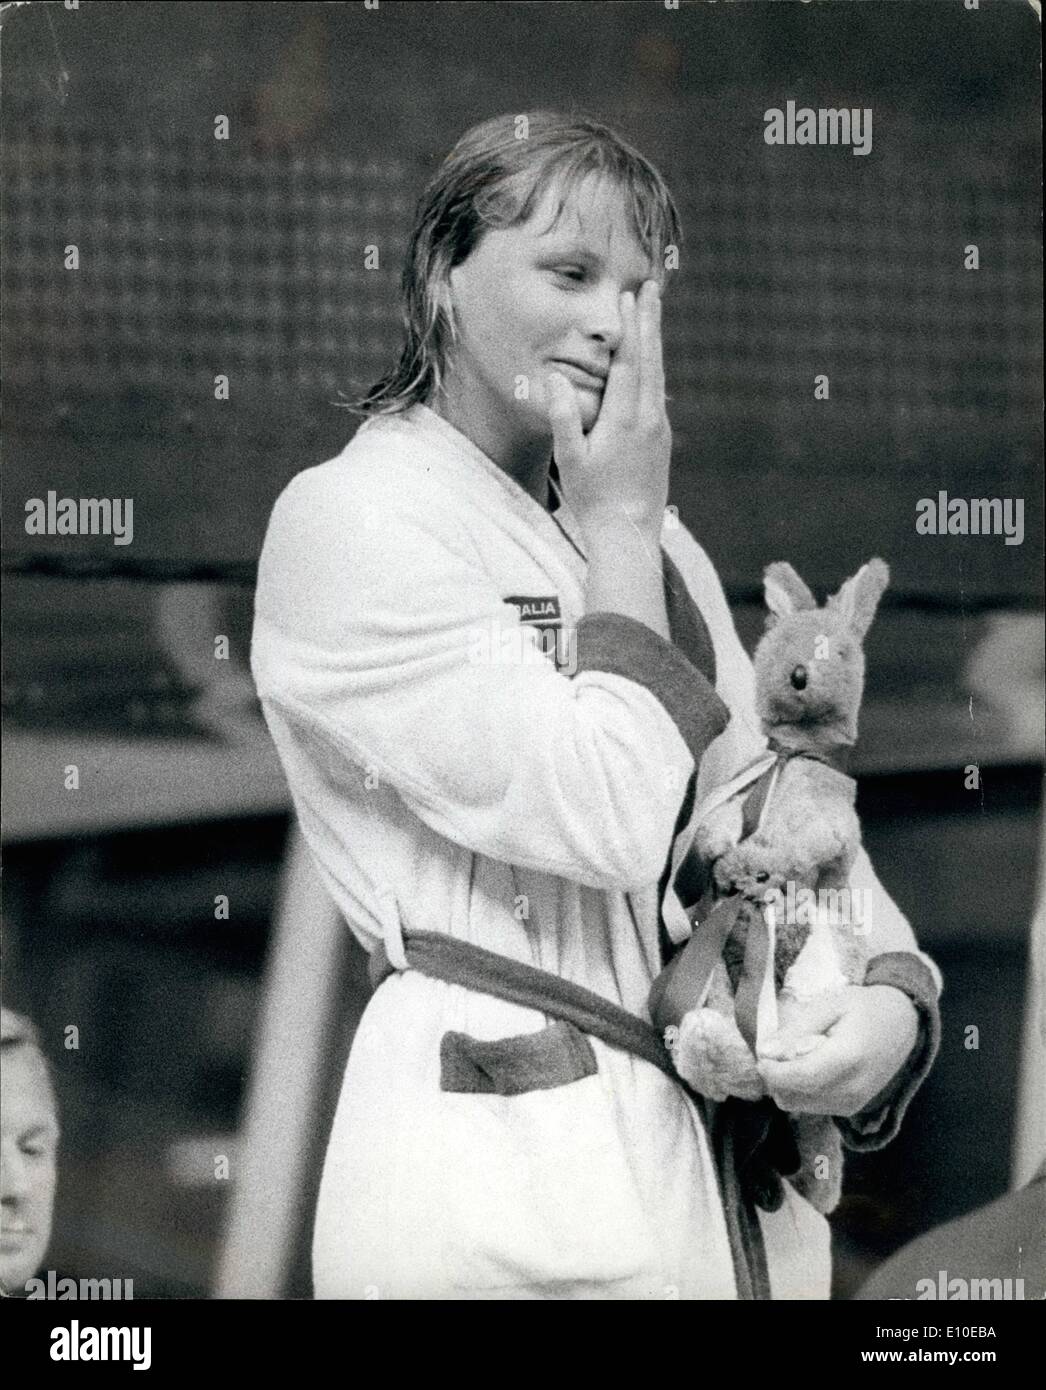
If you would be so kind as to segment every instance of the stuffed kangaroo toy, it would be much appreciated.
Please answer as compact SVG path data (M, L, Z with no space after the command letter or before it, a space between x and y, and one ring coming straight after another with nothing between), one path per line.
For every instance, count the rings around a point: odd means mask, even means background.
M822 607L790 564L776 561L764 571L768 624L754 655L757 709L774 759L758 779L709 809L697 822L694 845L711 872L712 888L694 912L702 916L686 949L702 966L676 975L674 1003L652 998L653 1017L662 1028L679 1074L699 1093L719 1102L731 1096L755 1102L767 1094L756 1065L756 1050L770 1032L787 1029L800 1003L863 980L867 957L864 924L847 883L861 841L854 805L856 785L840 766L855 740L864 680L863 640L890 577L885 562L873 558ZM800 1165L793 1183L820 1211L832 1210L841 1192L842 1148L830 1116L801 1115L790 1121ZM819 1045L820 1036L799 1039L792 1055L803 1055ZM695 979L699 997L685 995Z

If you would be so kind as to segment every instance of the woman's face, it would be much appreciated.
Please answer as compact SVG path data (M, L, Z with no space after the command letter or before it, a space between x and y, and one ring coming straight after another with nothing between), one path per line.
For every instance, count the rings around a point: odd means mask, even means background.
M528 220L511 228L487 231L468 258L450 273L451 298L458 334L446 375L447 398L456 417L469 423L471 437L494 458L493 441L502 447L550 438L546 390L546 375L554 367L572 382L586 433L597 419L610 360L621 340L620 294L627 289L637 293L645 278L661 278L661 268L652 262L634 236L622 194L606 181L590 175L568 198L554 226L558 190L551 185Z

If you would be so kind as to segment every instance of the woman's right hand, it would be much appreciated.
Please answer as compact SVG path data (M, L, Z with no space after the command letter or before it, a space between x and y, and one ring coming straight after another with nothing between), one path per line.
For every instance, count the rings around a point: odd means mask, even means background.
M555 371L548 378L549 417L553 432L554 452L563 494L586 538L630 523L656 542L660 535L668 494L671 435L666 409L661 337L661 296L656 280L646 280L637 297L626 291L621 295L622 337L611 363L598 417L587 437L583 432L579 407L569 380Z

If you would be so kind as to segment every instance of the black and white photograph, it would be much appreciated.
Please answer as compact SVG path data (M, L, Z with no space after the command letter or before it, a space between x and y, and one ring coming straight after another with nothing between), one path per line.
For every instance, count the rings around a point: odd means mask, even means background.
M172 1372L213 1305L307 1339L379 1327L317 1306L348 1302L595 1301L845 1304L793 1325L839 1341L838 1364L989 1361L1016 1373L1026 1302L1046 1299L1046 844L1041 807L1044 758L1041 7L1037 0L131 0L0 4L3 547L2 1212L0 1275L8 1333L40 1367L101 1362ZM729 1313L719 1335L769 1358L792 1313Z

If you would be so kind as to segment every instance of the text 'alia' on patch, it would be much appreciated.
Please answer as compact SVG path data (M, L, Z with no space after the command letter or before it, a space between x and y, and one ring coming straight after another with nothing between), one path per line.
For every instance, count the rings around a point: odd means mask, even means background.
M551 596L506 596L502 601L516 607L519 611L520 621L540 626L560 624L561 613L558 595Z

